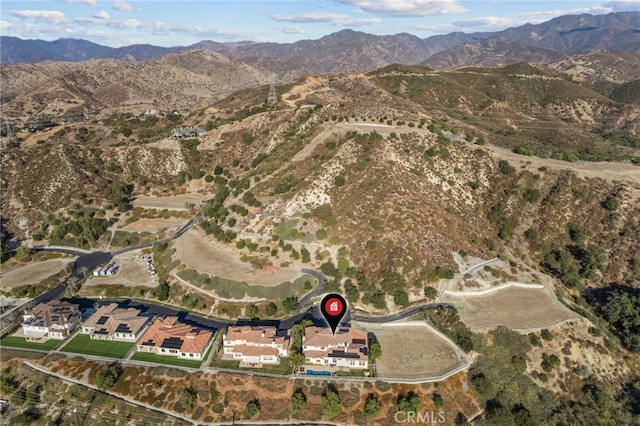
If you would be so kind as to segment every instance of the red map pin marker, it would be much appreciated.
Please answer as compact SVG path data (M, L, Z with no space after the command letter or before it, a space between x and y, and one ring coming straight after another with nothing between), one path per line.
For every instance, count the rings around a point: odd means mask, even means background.
M328 323L334 335L341 320L345 315L347 311L347 302L340 294L331 293L324 297L320 305L322 315Z

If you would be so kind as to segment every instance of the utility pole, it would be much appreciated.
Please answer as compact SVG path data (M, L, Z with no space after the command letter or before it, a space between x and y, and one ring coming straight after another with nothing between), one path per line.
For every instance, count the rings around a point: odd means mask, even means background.
M75 415L76 421L78 426L82 426L81 425L78 418L77 412L77 408L74 406L72 410L73 414Z
M10 124L8 120L5 120L6 129L7 143L7 147L16 147L17 145L17 140L14 134Z
M278 102L278 97L274 83L271 83L268 95L267 102L269 104Z

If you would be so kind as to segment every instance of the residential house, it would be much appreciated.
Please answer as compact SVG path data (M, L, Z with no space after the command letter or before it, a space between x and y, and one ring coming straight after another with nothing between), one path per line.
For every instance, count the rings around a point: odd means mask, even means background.
M193 138L205 135L207 132L204 128L199 128L195 129L191 127L177 127L179 128L174 128L173 133L173 137L178 139L187 138Z
M334 367L339 367L351 369L368 369L368 340L366 335L356 330L346 327L339 327L333 335L330 328L322 327L310 326L305 329L302 348L306 363Z
M57 300L39 304L23 316L23 321L22 325L23 333L26 339L31 341L35 341L51 339L63 339L71 333L72 333L81 319L81 313L77 305Z
M97 308L95 313L89 317L82 326L81 332L90 335L91 339L133 341L137 340L148 322L149 318L140 314L142 313L139 309L131 308L121 308L115 303L111 303Z
M263 364L278 364L280 361L280 357L287 357L288 353L290 341L288 331L283 331L279 332L275 327L269 326L229 326L223 336L223 350L222 359L240 360L240 366L260 367Z
M190 325L178 322L178 317L174 316L169 316L165 318L157 318L151 325L141 338L137 342L137 350L141 352L149 352L161 355L175 356L181 358L199 360L204 359L206 351L213 337L213 332L195 327Z

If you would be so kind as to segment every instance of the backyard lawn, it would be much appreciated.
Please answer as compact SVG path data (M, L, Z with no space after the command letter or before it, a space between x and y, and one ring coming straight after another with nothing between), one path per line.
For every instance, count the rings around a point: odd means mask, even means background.
M57 340L51 339L47 341L42 343L32 342L27 342L24 337L12 336L6 336L0 340L0 346L5 347L13 347L33 349L38 349L48 351L54 348L62 342L61 340Z
M131 358L133 360L149 362L154 363L163 364L186 367L199 369L203 361L197 360L183 359L179 359L173 356L167 356L159 355L151 353L140 352L136 352Z
M264 364L261 368L239 367L240 361L230 360L225 360L217 359L212 362L212 366L215 366L217 368L238 370L253 371L257 371L261 372L274 374L287 375L291 374L291 368L289 367L289 363L288 358L281 358L281 362L278 364Z
M79 334L67 344L60 351L75 353L114 358L123 358L135 343L111 341L92 340L89 335L83 334Z

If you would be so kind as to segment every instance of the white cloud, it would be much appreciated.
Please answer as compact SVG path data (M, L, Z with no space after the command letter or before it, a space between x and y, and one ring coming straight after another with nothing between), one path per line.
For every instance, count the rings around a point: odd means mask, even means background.
M106 11L102 10L104 11L100 11L92 15L94 18L99 19L105 20L109 20L110 18L109 14Z
M113 2L112 7L117 10L122 11L131 11L135 9L130 3L127 3L123 1L117 0Z
M21 18L33 19L37 21L41 21L54 24L61 24L66 23L66 18L64 14L59 11L45 10L12 10L10 13L11 15L16 17Z
M344 27L354 27L372 25L382 22L382 20L378 18L358 19L351 19L348 15L342 14L328 13L314 12L314 13L291 15L286 15L276 14L271 16L273 20L294 23L329 23L335 26ZM281 28L276 28L281 31Z
M337 22L336 25L346 26L351 27L356 27L374 25L382 22L382 20L378 18L370 18L366 19L351 19L343 21Z
M475 30L482 29L494 29L499 28L501 29L523 24L525 22L519 22L510 17L506 17L486 16L487 17L472 18L458 21L453 23L455 27Z
M81 25L101 25L106 26L112 28L121 29L125 29L140 28L144 26L143 22L135 19L117 20L113 20L108 18L101 18L95 16L91 18L84 18L82 17L74 19L74 23L75 22Z
M125 20L115 20L109 21L106 25L113 28L117 28L121 29L126 28L140 28L144 26L144 25L141 21L134 19L127 19Z
M313 13L293 15L287 15L275 14L271 16L274 20L278 21L298 23L321 23L319 22L330 23L337 22L348 18L348 15L340 14L315 12Z
M72 30L66 26L44 24L40 23L36 24L19 22L21 23L14 23L3 21L0 24L0 29L3 31L9 31L13 34L24 39L33 38L43 38L50 37L59 38L68 37L73 34L73 30Z
M295 26L275 27L275 29L285 34L304 34L305 32L303 28L298 25L293 25Z
M97 0L63 0L64 3L77 3L84 4L90 6L97 6L98 4Z
M412 17L462 13L468 10L461 5L455 0L334 0L340 3L359 7L363 11L378 15L387 16Z
M605 3L602 7L609 8L613 11L640 11L640 1L636 0L620 0L618 1L610 1Z

